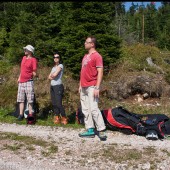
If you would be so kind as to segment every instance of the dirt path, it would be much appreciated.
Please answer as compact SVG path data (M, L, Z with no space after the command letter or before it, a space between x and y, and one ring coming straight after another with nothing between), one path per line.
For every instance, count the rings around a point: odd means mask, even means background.
M9 124L0 123L0 132L4 134L4 133L9 132L16 133L20 135L29 136L35 137L35 138L40 140L44 140L57 146L58 150L50 155L44 154L45 152L42 147L38 146L34 146L34 149L30 149L29 147L25 145L16 150L7 149L15 146L21 143L15 141L4 139L6 140L0 140L1 143L0 148L0 170L50 170L54 169L59 170L80 170L102 170L106 169L117 170L138 169L169 170L170 164L170 140L166 139L162 141L161 140L153 141L148 140L144 137L139 136L135 135L126 135L119 132L111 131L107 131L107 135L108 137L106 141L100 141L98 137L82 139L83 138L78 137L78 133L84 129L77 129L58 127L49 127L33 125L29 126L25 125Z

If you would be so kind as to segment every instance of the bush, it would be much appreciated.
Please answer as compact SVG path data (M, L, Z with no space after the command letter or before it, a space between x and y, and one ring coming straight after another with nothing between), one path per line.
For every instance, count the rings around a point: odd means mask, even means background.
M0 69L1 67L0 71L0 75L4 75L5 74L10 70L11 66L9 62L0 60Z

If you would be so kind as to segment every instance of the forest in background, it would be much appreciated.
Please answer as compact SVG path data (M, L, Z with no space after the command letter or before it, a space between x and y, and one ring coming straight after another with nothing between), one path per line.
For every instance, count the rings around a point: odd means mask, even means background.
M76 79L78 76L82 57L85 53L84 48L84 44L85 38L89 35L95 35L98 40L98 50L103 56L105 68L110 68L122 55L122 46L127 46L139 43L155 46L161 49L170 50L170 2L162 2L162 6L160 8L156 9L155 5L151 3L146 6L141 5L139 6L134 5L133 2L129 10L125 11L124 2L0 2L0 58L1 66L7 65L9 63L14 65L20 63L23 53L23 47L29 44L33 45L35 48L35 56L39 59L41 66L51 66L52 62L51 57L56 49L59 51L65 65L70 71ZM0 74L4 74L2 70Z

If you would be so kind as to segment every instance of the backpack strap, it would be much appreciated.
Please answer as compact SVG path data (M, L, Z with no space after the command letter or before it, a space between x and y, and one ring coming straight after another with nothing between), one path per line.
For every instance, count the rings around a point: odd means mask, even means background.
M135 113L134 115L125 109L121 107L116 108L119 110L121 110L116 114L118 114L128 119L129 120L130 120L137 124L140 123L140 117L138 117Z
M125 125L120 123L115 120L112 113L112 109L111 108L107 110L103 110L104 115L106 119L110 125L115 127L129 129L133 132L135 132L135 131L131 126Z

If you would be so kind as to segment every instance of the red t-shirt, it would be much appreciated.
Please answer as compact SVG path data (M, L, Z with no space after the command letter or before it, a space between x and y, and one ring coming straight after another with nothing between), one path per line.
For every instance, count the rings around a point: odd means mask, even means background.
M23 58L21 64L20 80L19 82L24 83L22 82L27 82L29 80L33 78L33 71L36 71L37 67L37 59L35 57L29 58L27 60L26 56L23 56Z
M81 72L80 81L81 87L86 87L96 85L97 81L97 77L98 73L97 71L97 67L103 67L103 61L102 56L97 52L95 52L90 55L86 54L83 58L82 63Z

